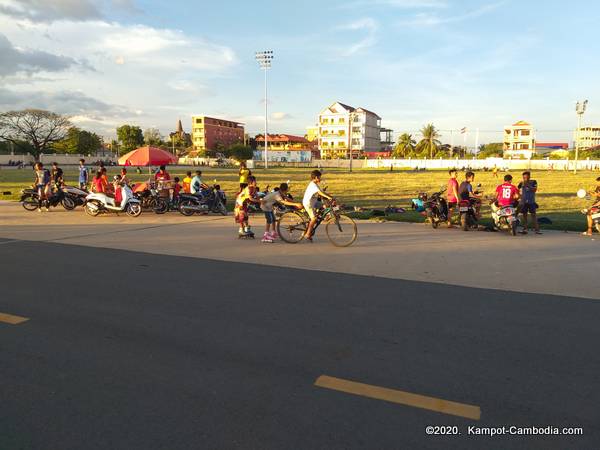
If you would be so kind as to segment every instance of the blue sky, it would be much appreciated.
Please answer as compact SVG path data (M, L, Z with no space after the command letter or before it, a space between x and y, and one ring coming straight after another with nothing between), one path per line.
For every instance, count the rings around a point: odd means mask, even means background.
M191 113L204 113L246 122L249 133L261 132L263 116L262 74L253 58L256 50L273 49L276 57L269 75L271 131L304 134L306 126L313 124L319 111L336 100L373 110L383 118L383 124L399 132L416 132L423 125L431 121L442 130L469 128L469 145L474 145L474 129L481 129L480 142L500 140L503 126L524 118L536 126L538 141L571 140L575 123L574 102L586 98L590 101L585 121L600 124L599 47L596 29L600 19L600 5L593 1L569 2L556 1L394 0L206 2L135 0L0 0L0 58L10 63L0 70L0 110L31 106L48 108L73 115L75 123L110 137L116 125L127 122L160 129L166 135L179 117L189 130ZM450 142L450 132L444 131L444 141Z

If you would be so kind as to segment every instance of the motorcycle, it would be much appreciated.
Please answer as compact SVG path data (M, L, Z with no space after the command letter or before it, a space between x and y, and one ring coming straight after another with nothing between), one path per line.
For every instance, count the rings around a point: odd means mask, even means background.
M585 215L591 214L592 222L593 225L596 229L599 234L600 232L600 206L592 206L591 208L587 209L587 208L582 210L581 213Z
M221 190L220 186L215 184L209 189L204 189L200 195L194 194L180 193L179 204L179 212L185 216L191 216L196 213L209 213L207 212L219 213L224 216L227 215L226 202L227 202L225 193Z
M498 205L496 201L491 201L490 206L495 227L500 230L508 231L512 236L516 236L519 223L518 214L518 209L513 206L506 206L502 207Z
M446 222L448 219L448 208L447 201L443 198L444 190L443 187L439 192L435 192L430 196L426 193L419 193L418 197L411 200L411 205L414 210L422 215L426 216L434 229L438 227L440 223Z
M76 187L64 185L63 189L65 193L65 196L69 197L74 202L75 206L82 206L86 203L86 198L89 194L89 192Z
M122 197L120 204L116 204L115 198L109 196L103 193L90 193L86 198L86 202L84 208L87 214L94 217L101 213L116 212L114 213L124 212L131 217L138 217L142 212L142 207L139 199L135 198L131 189L127 184L126 184L121 187Z
M466 200L460 200L458 205L459 209L461 227L464 232L472 229L478 229L478 223L480 216L481 198L472 197ZM478 190L472 192L476 195L480 195L482 193ZM481 184L476 187L481 187Z
M45 207L55 207L61 204L65 210L73 210L76 206L74 200L69 196L65 195L65 193L58 185L55 190L51 194L43 203ZM29 187L28 189L23 189L20 201L24 209L28 211L35 211L40 206L38 191Z

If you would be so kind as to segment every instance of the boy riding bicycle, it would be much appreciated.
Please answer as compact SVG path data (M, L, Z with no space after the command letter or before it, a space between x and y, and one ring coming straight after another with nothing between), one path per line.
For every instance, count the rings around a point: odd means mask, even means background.
M322 175L319 170L313 170L311 173L311 181L306 189L303 200L303 205L310 218L310 221L303 238L312 241L312 237L317 220L317 207L318 198L321 197L333 201L333 197L329 196L321 189L320 184Z

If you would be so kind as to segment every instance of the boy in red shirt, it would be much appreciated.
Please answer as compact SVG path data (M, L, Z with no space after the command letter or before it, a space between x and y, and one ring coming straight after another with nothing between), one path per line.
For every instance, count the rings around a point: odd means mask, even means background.
M496 201L500 207L515 206L520 197L519 191L517 187L511 183L513 176L508 174L504 176L504 183L500 185L496 188Z
M179 196L181 189L182 191L182 185L178 182L180 181L179 177L175 177L174 179L174 183L172 187L172 202L175 203L178 201Z

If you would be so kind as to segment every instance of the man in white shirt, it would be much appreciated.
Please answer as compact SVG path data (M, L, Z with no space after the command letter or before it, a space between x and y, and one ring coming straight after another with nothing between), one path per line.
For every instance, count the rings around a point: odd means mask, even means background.
M316 206L319 196L333 201L333 198L322 191L320 187L322 173L318 170L313 170L311 173L311 181L306 189L302 203L310 218L309 224L304 236L305 239L312 241L312 235L317 220L316 213Z

